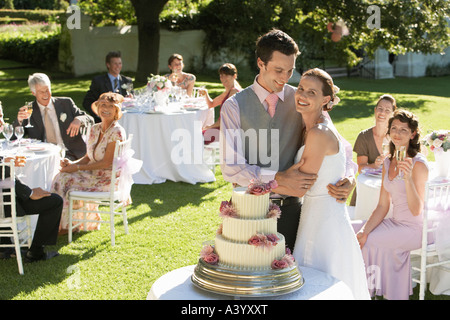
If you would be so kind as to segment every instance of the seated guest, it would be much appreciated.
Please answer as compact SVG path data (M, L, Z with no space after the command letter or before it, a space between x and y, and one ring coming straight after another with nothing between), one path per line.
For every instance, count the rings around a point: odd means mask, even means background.
M76 161L71 161L65 158L61 163L62 167L59 174L56 175L52 183L52 191L59 194L64 200L64 204L60 227L60 234L66 233L68 229L68 210L69 206L68 197L69 192L73 190L81 191L100 192L109 191L111 180L111 173L116 140L124 141L126 137L124 128L118 122L122 115L121 107L124 97L116 93L108 92L101 95L98 101L94 102L92 106L93 112L100 117L101 122L91 127L87 141L87 152L82 158ZM99 223L88 223L87 230L93 230L98 229ZM91 220L100 220L99 214L91 213L87 218ZM90 209L95 210L95 206Z
M96 123L100 122L101 120L91 108L92 103L98 100L101 94L107 92L114 92L126 96L130 93L130 89L132 89L133 81L131 78L121 75L120 73L122 69L122 60L120 51L112 51L107 54L105 61L108 72L105 74L99 75L93 78L89 89L83 101L83 107L94 119ZM129 87L127 91L127 86Z
M242 90L242 88L237 80L237 68L233 64L229 63L225 63L219 68L219 72L220 80L225 89L225 91L213 99L210 98L207 91L201 92L201 94L204 94L209 108L213 108L220 105L219 111L219 115L222 104L229 98L236 93ZM218 141L220 126L220 116L215 123L209 126L206 126L203 130L205 145L215 141Z
M357 158L358 170L360 173L362 169L366 168L379 169L387 155L388 154L384 154L383 145L389 143L389 139L387 135L388 125L388 120L396 109L396 100L391 95L385 94L380 97L374 109L375 125L372 127L364 130L359 133L354 145L353 151L357 153ZM350 205L354 206L356 202L356 188L351 199Z
M192 97L193 89L195 84L196 78L193 74L183 72L184 65L183 61L183 57L179 54L174 53L170 56L168 60L168 66L172 73L164 76L171 80L172 84L186 90L188 96Z
M59 225L60 221L63 204L62 198L56 194L48 192L40 188L30 188L26 185L16 178L15 181L16 205L16 215L20 216L38 214L39 216L31 245L24 257L24 262L32 262L49 259L59 255L58 252L44 250L44 246L49 245L56 245ZM0 248L0 258L7 259L11 257L15 252L14 248ZM4 206L5 217L11 217L11 206ZM0 244L12 244L10 238L2 238L0 240ZM5 167L5 177L0 177L2 180L10 176L9 167ZM23 166L24 162L20 162L15 161L15 166ZM13 158L7 158L3 160L8 163ZM9 196L4 196L6 201L10 201Z
M55 144L62 145L66 148L66 156L73 160L78 159L86 153L86 146L79 129L84 126L89 126L93 124L93 119L83 111L79 109L71 98L65 97L52 97L50 80L47 75L40 73L35 73L28 78L28 82L31 92L36 98L32 105L33 111L30 117L27 111L27 106L20 108L16 119L14 123L14 127L24 125L25 132L28 137ZM27 127L25 126L29 121L33 127Z
M412 293L411 280L410 251L421 247L422 231L422 213L424 206L425 187L429 171L425 156L420 153L419 121L411 112L403 110L397 110L389 121L388 128L388 133L391 139L390 148L390 157L386 158L383 164L382 185L378 205L367 221L360 223L354 222L353 227L355 231L361 248L366 267L372 295L381 295L388 299L397 300L408 299ZM398 161L394 156L394 147L407 146L407 157L402 161ZM385 218L389 210L391 200L393 205L393 218Z

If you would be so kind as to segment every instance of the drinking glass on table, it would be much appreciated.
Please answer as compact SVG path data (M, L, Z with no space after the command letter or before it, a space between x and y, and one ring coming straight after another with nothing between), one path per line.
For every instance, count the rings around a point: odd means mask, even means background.
M397 166L398 166L398 162L403 161L405 160L406 156L406 147L404 146L396 146L395 155L397 162ZM404 173L399 171L397 177L395 178L400 179L404 179L403 174ZM398 167L397 168L398 171Z
M20 143L22 138L24 134L24 127L20 126L16 126L14 130L15 130L15 134L18 140L18 146L20 149Z
M14 129L12 125L10 124L5 124L3 127L3 134L5 138L7 141L7 145L6 147L8 148L10 144L10 140L14 132Z
M26 102L25 105L26 103L25 107L28 109L26 110L29 116L28 118L28 122L26 126L24 127L28 128L32 128L34 126L32 125L31 124L31 116L33 111L32 102Z

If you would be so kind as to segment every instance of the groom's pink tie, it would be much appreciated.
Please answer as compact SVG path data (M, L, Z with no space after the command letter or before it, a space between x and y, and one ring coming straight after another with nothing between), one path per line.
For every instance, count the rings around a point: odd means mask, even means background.
M278 95L274 93L271 93L265 100L267 101L269 108L268 106L268 111L269 115L273 118L276 109L276 105L278 101Z

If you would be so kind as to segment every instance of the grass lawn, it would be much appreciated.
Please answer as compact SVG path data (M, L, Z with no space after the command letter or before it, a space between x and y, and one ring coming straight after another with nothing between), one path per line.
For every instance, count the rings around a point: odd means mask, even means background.
M192 185L180 182L169 182L152 185L134 185L132 191L133 204L128 208L130 234L124 235L121 219L116 219L116 246L111 248L108 227L104 225L100 231L77 234L71 244L67 244L67 236L60 237L55 247L62 255L49 261L25 265L25 275L19 276L15 259L0 262L0 300L32 300L36 299L53 300L102 299L144 300L153 282L165 273L183 266L195 264L203 242L213 239L220 221L218 211L221 201L230 199L231 186L222 179L220 168L216 167L216 182ZM374 103L382 93L392 93L398 101L398 106L410 109L419 116L423 130L450 128L448 109L450 105L450 77L433 78L374 80L355 78L338 78L335 82L341 89L341 101L331 115L339 132L353 144L359 131L372 126ZM0 60L0 79L23 79L1 82L0 95L6 117L12 123L17 113L17 109L26 101L32 99L25 80L28 74L37 71L32 69L3 69L11 63ZM54 96L71 96L78 106L82 106L82 100L92 77L66 78L60 74L52 74L53 83L52 90ZM222 90L217 75L198 75L198 83L207 87L213 96ZM450 299L448 296L433 296L428 293L427 299ZM411 299L418 299L417 287ZM247 81L241 83L244 87L252 82ZM431 153L429 159L434 160Z

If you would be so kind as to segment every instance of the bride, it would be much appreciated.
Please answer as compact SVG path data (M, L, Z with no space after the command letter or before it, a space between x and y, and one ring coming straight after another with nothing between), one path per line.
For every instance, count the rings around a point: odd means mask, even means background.
M344 282L350 287L356 299L370 299L362 254L346 211L345 203L340 203L328 194L327 185L336 183L345 175L345 152L343 143L340 137L327 113L339 99L335 96L337 88L333 84L332 78L325 71L316 68L306 71L302 76L295 97L297 111L301 113L305 125L304 144L297 153L296 161L305 160L301 170L306 173L317 174L318 178L312 187L305 192L300 221L293 254L299 265L310 267L323 271Z

